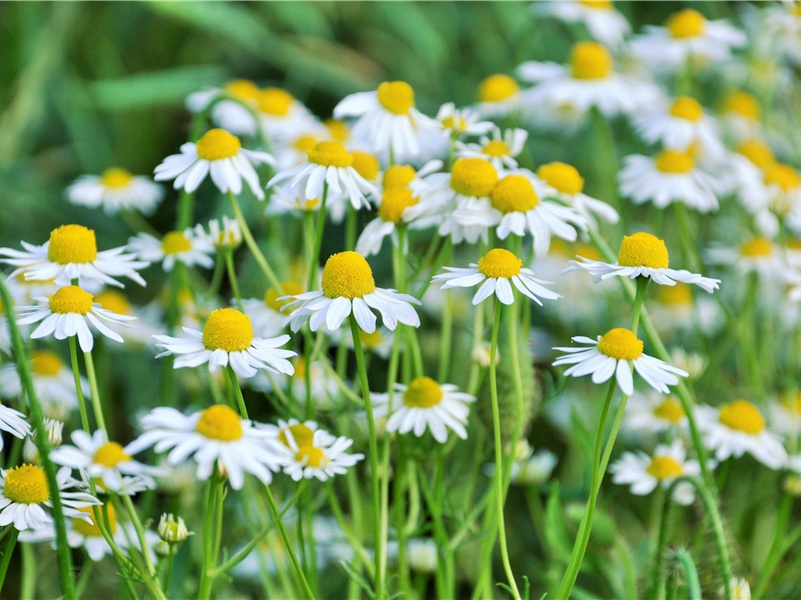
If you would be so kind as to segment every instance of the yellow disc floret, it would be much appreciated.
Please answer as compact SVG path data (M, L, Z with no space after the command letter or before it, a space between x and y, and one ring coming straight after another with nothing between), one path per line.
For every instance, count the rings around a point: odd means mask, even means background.
M62 314L72 314L70 313L85 315L91 311L93 303L93 296L76 286L67 286L60 289L50 297L49 304L49 308L53 313Z
M760 237L756 237L740 247L740 255L748 257L760 257L771 256L774 251L774 245L770 240Z
M239 139L224 129L216 128L210 130L203 135L196 143L197 153L200 158L205 160L212 161L219 160L232 157L238 154L241 147Z
M683 474L683 468L681 464L671 457L667 456L657 456L652 459L651 464L646 468L647 472L660 481L668 479L673 479Z
M738 91L729 96L724 106L724 112L731 112L750 119L755 120L759 118L760 114L760 108L758 103L754 96L744 91Z
M656 407L653 412L654 416L668 421L673 424L677 424L684 418L685 414L684 410L680 403L673 397L669 397Z
M638 232L628 236L624 236L618 255L618 264L622 266L637 267L646 267L656 269L668 268L669 262L669 255L664 241L646 232Z
M801 187L801 178L796 170L788 165L780 163L775 163L767 166L764 170L764 183L767 185L773 185L778 186L784 193Z
M328 130L332 139L338 141L343 142L348 139L350 132L348 125L345 121L337 119L329 118L324 121L324 124Z
M396 187L387 189L384 191L378 213L381 219L387 222L397 223L401 221L403 212L408 208L415 205L419 202L419 198L414 196L412 190L406 187Z
M337 141L325 141L317 144L313 149L308 152L308 158L310 162L328 167L331 166L339 168L346 168L351 166L354 160L353 155L346 150L343 144Z
M700 35L704 32L706 25L706 20L702 14L695 10L691 9L684 9L672 15L668 20L666 25L672 36L677 39L684 39L696 37Z
M719 415L719 422L731 429L743 432L750 435L759 435L765 428L766 422L758 408L752 402L740 399L721 407Z
M288 115L295 98L287 91L279 88L265 88L259 92L256 99L259 111L268 115L283 117Z
M61 359L52 351L35 351L32 357L32 370L35 375L47 377L51 377L57 375L63 366Z
M634 360L643 354L644 343L630 330L625 328L614 328L601 337L597 347L600 352L618 360Z
M519 86L513 78L504 74L496 74L488 77L483 80L480 85L478 94L480 102L499 102L510 98L518 94L519 90Z
M566 194L572 195L580 193L583 189L584 181L575 167L565 163L556 161L546 164L540 166L537 171L537 176L559 192Z
M228 352L236 352L243 351L250 347L254 336L250 318L238 310L231 308L221 308L211 312L203 330L203 342L205 347L210 350L222 349Z
M330 256L326 262L322 275L322 290L324 295L329 298L345 297L351 300L358 297L362 297L375 291L376 287L371 268L364 257L359 253L352 251L345 251Z
M494 166L488 161L482 158L468 158L464 157L456 160L452 166L450 184L452 189L465 196L483 197L489 196L498 181L498 174Z
M756 139L752 139L742 142L737 148L737 152L745 157L758 167L763 168L774 162L775 158L772 149L766 144L760 140Z
M25 464L16 468L9 469L6 474L3 495L12 502L24 504L40 504L51 498L44 468L37 466Z
M79 511L89 515L93 522L89 523L80 518L74 518L72 523L73 530L86 537L99 537L103 535L95 521L93 506L78 508ZM107 518L107 525L110 533L115 533L117 524L116 513L113 505L109 503L103 508L98 507L98 511L105 523L103 515L105 511Z
M314 431L306 425L299 423L288 426L288 428L296 445L299 447L313 446L314 435ZM278 440L288 447L291 447L285 431L282 430L278 436Z
M93 461L106 467L114 467L119 463L131 460L131 457L125 453L123 448L118 442L107 442L98 448L93 457Z
M678 118L679 118L691 121L698 121L703 115L703 109L698 101L690 97L683 96L676 99L673 103L670 110L670 114Z
M266 293L264 300L266 305L277 312L280 312L283 307L293 300L290 298L279 300L277 299L286 296L295 296L303 293L305 288L295 281L286 281L281 284L281 289L270 288Z
M130 304L123 294L115 290L105 290L97 295L94 299L102 308L121 315L130 315L132 311Z
M399 115L404 115L408 114L409 110L414 107L414 91L408 83L401 81L395 81L393 82L385 82L379 85L377 92L378 101L384 108L393 113Z
M299 451L296 453L295 458L299 463L316 468L324 467L331 461L324 452L325 451L313 446L300 446Z
M412 182L416 174L415 169L410 165L392 165L384 172L383 179L383 186L385 189L405 186Z
M613 63L611 55L608 49L600 43L594 42L581 42L574 45L571 52L570 63L571 72L574 79L588 80L603 79L607 78L613 71Z
M486 143L482 149L483 154L493 157L501 157L510 155L511 151L507 144L502 140L491 140Z
M443 397L443 393L441 388L437 382L431 378L423 376L411 381L403 394L403 401L406 406L416 408L430 408L440 403Z
M241 438L243 432L240 418L238 414L228 406L220 404L216 404L203 411L198 421L196 428L197 432L208 438L221 441L233 441Z
M680 174L690 172L694 167L694 161L689 151L681 151L666 149L659 153L655 159L655 165L658 170L664 173L675 173Z
M241 101L248 103L254 101L259 92L258 86L250 80L242 79L236 79L227 83L224 87L224 91L231 96Z
M133 175L125 169L116 167L112 167L105 170L100 177L101 183L104 187L117 189L127 187L133 178Z
M374 154L362 151L354 151L352 153L353 159L352 166L354 170L366 180L371 181L375 179L380 171L380 166L378 161Z
M307 153L315 147L320 141L316 136L306 134L308 135L301 135L300 137L296 138L292 145L295 149L301 152Z
M509 278L518 274L522 266L522 260L510 251L500 248L496 248L486 253L478 262L478 270L483 274L490 278Z
M162 249L165 254L170 255L190 251L192 247L190 240L182 232L176 231L166 233L162 240Z
M507 176L500 180L493 190L490 197L493 207L503 213L519 212L524 213L536 207L539 203L539 198L530 180L525 176L521 174L515 174Z
M52 231L49 238L48 259L53 262L62 265L72 263L89 263L95 260L97 256L97 248L95 231L80 225L64 225Z

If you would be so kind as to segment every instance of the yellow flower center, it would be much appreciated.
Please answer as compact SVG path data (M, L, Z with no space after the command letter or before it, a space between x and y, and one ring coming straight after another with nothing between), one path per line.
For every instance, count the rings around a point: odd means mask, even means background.
M375 291L376 287L371 268L363 256L352 250L331 255L326 262L322 275L322 291L327 298L335 298L342 297L352 299L362 297Z
M121 315L129 315L132 311L130 304L123 294L115 290L106 290L95 296L94 301L98 303L101 307L105 309Z
M346 121L329 118L324 121L324 124L329 131L331 138L338 141L343 142L349 137L349 129Z
M743 142L737 147L737 152L745 157L758 167L763 168L773 163L775 159L773 151L768 145L761 141L756 139L751 139Z
M492 206L503 213L519 212L524 213L536 207L539 203L539 198L531 182L526 176L519 174L512 174L501 179L492 191L491 196Z
M492 157L503 157L511 154L510 148L507 145L503 140L491 140L484 145L483 149L483 153Z
M758 237L749 241L740 248L740 252L742 256L753 257L771 256L773 253L773 245L771 241L764 238Z
M498 102L509 99L519 93L519 86L513 78L504 74L494 74L484 79L480 84L478 94L480 102Z
M689 152L685 152L667 149L659 153L655 160L655 164L658 170L664 173L686 173L690 171L694 168L694 161Z
M101 537L102 535L99 527L95 522L93 506L78 508L80 512L88 514L93 521L89 523L79 518L73 518L73 529L85 537ZM105 505L105 510L108 518L107 522L110 533L115 533L117 524L116 515L113 505L109 503ZM100 517L103 520L103 510L98 506Z
M52 352L39 350L34 352L32 359L32 369L34 374L39 376L50 377L57 375L61 369L63 364L60 358Z
M467 196L481 197L489 196L498 181L498 175L494 166L488 161L482 158L458 158L452 166L450 184L452 189L458 193Z
M753 403L740 399L721 407L719 417L719 421L731 429L743 432L750 435L757 435L765 429L766 422L760 411Z
M242 438L242 427L240 418L238 414L228 406L220 404L216 404L203 411L196 427L197 432L207 438L226 442L236 440Z
M185 236L183 232L173 231L166 234L165 235L162 240L162 249L164 253L168 255L172 254L176 254L189 251L192 247L190 240Z
M294 368L294 372L293 377L297 380L301 381L305 380L306 372L306 362L304 356L298 356L294 358L293 357L292 361Z
M28 504L40 504L51 498L44 469L38 466L25 464L16 468L9 469L5 477L5 486L3 492L5 497L15 503Z
M579 0L579 4L580 4L589 8L606 10L610 10L612 8L612 4L611 0Z
M684 410L679 402L674 397L669 397L654 409L653 414L657 417L668 421L671 423L676 424L680 422L685 415Z
M375 179L379 173L380 167L378 160L373 154L362 151L354 151L352 153L353 159L352 166L357 173L370 182Z
M294 141L293 146L296 150L307 153L314 148L319 141L321 141L314 136L310 135L302 135Z
M539 166L537 172L537 176L559 192L571 195L580 193L583 190L584 180L580 175L576 168L571 165L561 162L553 162Z
M623 328L614 328L601 337L597 347L600 352L618 360L633 360L639 357L643 352L644 344L631 330Z
M691 286L684 283L678 282L673 286L659 286L657 292L659 302L666 305L677 306L682 306L691 305L693 301Z
M602 79L606 78L613 72L613 63L611 55L608 49L600 43L592 42L582 42L575 44L571 52L570 65L573 79L589 80Z
M239 139L234 135L223 129L216 128L210 130L203 135L196 143L197 153L200 158L205 160L212 161L233 157L238 154L241 147Z
M297 446L302 447L313 446L314 431L306 425L298 423L289 426L288 428ZM288 447L290 446L286 432L282 430L278 436L278 440Z
M449 115L442 120L442 124L444 128L459 131L463 130L467 126L467 122L465 118L460 115Z
M93 303L93 296L76 286L67 286L60 289L50 297L49 304L49 308L53 313L64 314L69 314L71 313L84 315L91 311Z
M381 203L378 213L381 219L388 222L398 223L401 219L403 211L407 208L415 205L419 202L419 198L414 197L411 189L404 187L395 187L384 190Z
M61 265L72 263L89 263L95 260L97 256L97 249L95 231L80 225L65 225L53 230L50 235L48 251L48 260Z
M780 163L775 163L766 167L764 171L764 183L767 185L777 185L784 193L798 188L801 184L801 178L796 170L788 165Z
M127 170L122 168L112 167L103 172L100 179L102 185L107 188L123 188L127 186L133 178L133 175Z
M280 312L283 307L293 299L278 300L279 297L290 295L298 295L303 293L304 289L300 284L294 281L286 281L281 284L281 291L274 288L269 289L266 293L264 300L266 305L277 312Z
M624 236L618 255L618 264L622 266L639 267L647 267L657 269L669 268L669 255L664 241L646 232L638 232L628 236Z
M95 453L93 458L94 462L109 467L113 467L122 462L128 461L132 458L125 453L122 446L116 442L107 442L107 443L99 447Z
M666 456L654 456L646 471L654 477L659 480L673 479L683 474L683 466L673 458Z
M384 172L383 181L383 185L384 189L405 186L412 182L416 174L415 169L409 165L392 165Z
M678 118L679 118L691 121L698 121L703 115L703 109L698 101L690 97L682 96L675 100L670 110L670 114Z
M287 116L295 98L288 92L279 88L266 88L260 91L257 97L257 103L259 111L266 114L276 116Z
M443 397L443 393L441 388L436 381L428 377L420 377L410 382L407 389L403 392L403 401L406 406L418 408L430 408L440 403Z
M678 39L684 39L696 37L700 35L704 32L706 25L706 20L702 14L695 10L691 9L684 9L672 15L668 20L666 25L672 36Z
M311 467L318 468L326 466L330 461L326 454L320 449L310 445L308 446L301 446L295 456L295 460L302 463L305 458L305 464Z
M377 96L380 104L386 109L391 112L398 115L406 115L414 105L414 91L408 83L401 81L395 81L393 82L385 82L379 85L377 92Z
M224 87L224 91L231 96L246 103L255 99L259 92L258 86L251 81L243 79L238 79L228 82Z
M308 158L310 162L328 167L331 166L339 168L345 168L349 167L353 164L354 158L352 154L348 153L342 143L335 141L325 141L317 144L313 149L308 152Z
M501 248L496 248L486 253L478 262L478 270L483 274L491 278L509 278L519 273L522 266L522 260L509 251Z
M249 348L254 337L251 321L247 315L233 308L223 308L212 311L203 330L203 342L206 348L210 350L222 349L228 352L236 352L243 351Z
M738 91L729 96L724 108L725 112L732 112L747 118L755 120L759 118L760 114L760 108L756 99L750 94L744 91Z
M362 330L359 331L359 335L363 346L369 349L377 347L383 339L380 329L376 328L376 330L371 333L368 333Z

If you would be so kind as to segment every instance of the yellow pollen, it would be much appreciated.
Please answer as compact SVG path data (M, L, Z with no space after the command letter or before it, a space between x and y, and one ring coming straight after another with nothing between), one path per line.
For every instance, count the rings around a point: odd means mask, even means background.
M181 232L177 231L166 233L162 240L162 249L165 254L176 254L189 251L192 247L190 240Z
M519 86L513 78L504 74L494 74L484 79L479 86L478 96L480 102L501 102L519 94Z
M490 278L509 278L518 274L522 266L522 260L509 251L501 248L496 248L486 253L478 262L478 270L483 274Z
M606 79L613 71L613 63L611 55L608 49L600 43L592 42L581 42L574 45L571 52L570 65L573 79L587 80Z
M679 402L674 397L669 397L654 409L653 414L657 417L668 421L673 424L677 424L684 418L685 414L684 410Z
M319 141L315 136L309 135L303 135L294 141L293 146L296 150L307 153L314 148Z
M313 446L314 431L306 425L298 423L289 426L288 428L296 445L299 447ZM282 430L278 436L278 440L288 447L290 447L286 432Z
M657 269L669 268L669 255L664 241L646 232L638 232L628 236L624 236L618 255L618 264L622 266L637 267L647 267Z
M602 10L608 10L612 8L612 4L611 0L579 0L579 4L589 8L597 9Z
M412 182L416 174L415 169L409 165L392 165L384 172L383 179L383 186L385 189L405 186Z
M80 225L65 225L51 231L48 250L48 259L60 265L72 263L89 263L95 260L97 256L97 249L95 231Z
M691 121L698 121L703 115L703 109L698 101L690 97L682 96L675 100L670 110L670 114L678 118L679 118Z
M403 392L403 401L406 406L417 408L430 408L440 403L443 397L443 393L441 388L436 381L428 377L420 377L410 382L407 389Z
M330 256L326 262L322 275L322 290L324 295L329 298L345 297L351 300L358 297L362 297L375 291L376 287L371 268L363 256L353 251L345 251Z
M756 167L764 168L773 163L775 159L773 151L768 145L761 141L756 139L751 139L743 142L737 147L737 152L750 160Z
M319 448L312 446L301 446L295 456L296 461L303 463L305 458L305 465L316 468L325 467L330 461L326 454Z
M753 403L740 399L721 407L719 417L719 421L731 429L743 432L750 435L757 435L765 429L766 422L758 408Z
M501 157L511 155L511 150L503 140L491 140L484 145L483 149L483 153L492 157Z
M281 289L280 291L274 288L269 289L266 293L264 300L266 305L277 312L280 312L284 305L292 301L292 299L278 300L278 298L289 295L298 295L304 293L304 288L298 283L294 281L286 281L281 284Z
M107 467L114 467L121 462L129 461L131 457L125 453L122 446L116 442L108 442L96 450L93 458L94 462Z
M494 208L505 214L515 212L524 213L536 207L539 203L539 198L531 182L526 176L519 174L515 174L507 176L500 180L491 193L491 201Z
M758 237L749 241L740 248L741 256L754 257L772 256L774 249L772 242L764 238Z
M660 172L667 173L686 173L690 171L694 168L694 161L690 152L686 151L685 152L667 149L659 153L655 159L655 165Z
M85 315L91 311L93 303L93 296L76 286L67 286L60 289L50 297L49 304L49 308L53 313L64 314L68 314L72 313Z
M764 169L764 183L767 185L777 185L784 193L801 187L801 178L796 170L788 165L780 163L775 163L768 166Z
M678 282L673 286L659 286L657 292L659 302L666 305L677 306L684 306L693 304L693 299L690 285Z
M382 196L381 205L378 211L380 217L383 221L396 223L400 222L403 212L407 208L415 205L419 202L419 198L413 197L413 193L411 189L404 187L396 187L385 190Z
M239 415L228 406L220 404L216 404L202 412L196 427L197 432L209 439L213 439L223 441L233 441L242 438L242 427Z
M243 79L238 79L228 82L224 87L225 92L231 96L241 101L248 103L254 100L259 93L259 89L257 85L251 81Z
M482 158L459 158L454 162L451 172L451 179L450 184L452 189L465 196L484 197L490 195L498 181L498 175L494 166L488 161Z
M115 290L106 290L95 296L94 301L100 304L101 308L123 315L130 315L132 311L131 306L123 294Z
M127 170L122 168L112 167L104 171L100 177L101 183L104 187L111 188L123 188L127 186L133 178L133 175Z
M414 91L408 83L401 81L395 81L393 82L385 82L379 85L377 92L379 102L384 108L393 113L399 115L404 115L408 114L409 110L414 107Z
M463 130L467 126L467 122L465 118L459 115L449 115L442 120L442 124L444 128L459 131Z
M229 158L237 155L241 147L239 139L224 129L215 128L208 131L196 142L197 153L200 158L205 160L212 161Z
M5 477L5 486L3 490L3 495L12 502L24 504L40 504L51 498L44 469L38 466L25 464L16 468L9 469Z
M337 141L344 142L349 137L349 129L347 124L345 121L329 118L324 121L324 124L329 131L331 138Z
M259 111L266 114L276 116L287 116L294 101L294 97L288 92L279 88L265 88L259 92L256 99Z
M342 143L335 141L326 141L317 144L313 149L308 152L308 157L310 162L324 166L331 166L339 168L346 168L351 166L354 160L353 155L347 152Z
M732 112L750 119L757 120L760 115L760 108L756 99L750 94L744 91L738 91L729 96L724 107L724 112Z
M93 506L78 508L80 512L88 514L92 520L92 523L88 523L82 519L76 518L73 519L73 529L85 537L99 537L103 535L95 521ZM105 509L108 519L107 521L110 533L115 533L117 524L116 515L113 505L109 503L105 505ZM104 519L104 511L102 507L98 507L98 511L101 519Z
M368 181L373 181L378 175L380 168L379 162L373 154L362 151L355 151L351 153L353 157L352 166L356 172Z
M658 480L673 479L683 474L683 466L673 458L666 456L654 456L650 465L646 470L650 474Z
M247 315L233 308L221 308L211 312L203 330L203 342L206 348L210 350L222 349L228 352L236 352L243 351L249 348L254 337L251 321Z
M696 37L700 35L704 32L706 25L706 20L702 14L695 10L691 9L684 9L672 15L668 20L666 25L672 36L678 39L684 39Z
M633 360L638 358L643 352L644 344L631 330L623 328L614 328L601 337L597 347L600 352L618 360Z
M381 342L383 338L380 331L377 327L376 330L371 333L368 333L362 330L359 331L360 338L363 345L367 348L374 348L378 346Z
M52 352L46 351L35 351L32 358L32 369L34 374L39 376L50 377L57 375L61 369L63 364L60 358Z
M580 175L576 168L571 165L561 162L552 162L540 166L537 171L537 176L559 192L571 195L577 194L581 192L584 184L584 180Z

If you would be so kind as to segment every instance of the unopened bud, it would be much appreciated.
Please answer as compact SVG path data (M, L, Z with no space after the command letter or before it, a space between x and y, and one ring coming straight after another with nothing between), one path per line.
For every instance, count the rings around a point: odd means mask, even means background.
M161 516L157 531L159 536L164 542L173 543L178 543L183 541L193 533L189 532L182 518L180 517L174 517L174 515L165 513Z

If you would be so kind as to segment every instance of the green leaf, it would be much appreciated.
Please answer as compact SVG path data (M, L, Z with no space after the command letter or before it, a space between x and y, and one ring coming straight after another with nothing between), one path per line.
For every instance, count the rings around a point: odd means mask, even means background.
M553 549L555 559L565 564L569 562L572 551L572 544L563 518L558 481L553 483L546 504L546 523L545 534L549 547Z

